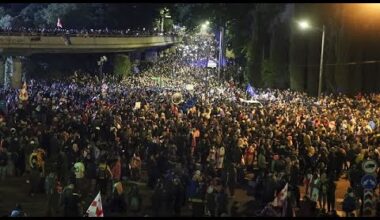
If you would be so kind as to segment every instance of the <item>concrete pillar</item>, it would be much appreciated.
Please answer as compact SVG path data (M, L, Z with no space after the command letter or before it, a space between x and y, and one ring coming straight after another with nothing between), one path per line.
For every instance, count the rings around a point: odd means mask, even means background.
M19 57L15 57L13 61L13 74L11 80L11 84L12 88L15 88L20 89L22 86L22 82L23 70L22 59Z
M11 56L7 56L5 60L4 77L4 87L7 88L9 87L11 82L11 78L13 74L13 57Z
M145 54L145 60L151 62L156 62L158 58L158 54L156 50L149 50L151 51L146 51Z
M3 87L4 86L5 76L5 58L1 56L0 57L0 87Z
M10 86L13 88L17 88L17 89L21 88L22 84L22 80L23 74L25 78L25 74L23 72L22 57L8 56L5 61L4 76L4 87L8 87Z

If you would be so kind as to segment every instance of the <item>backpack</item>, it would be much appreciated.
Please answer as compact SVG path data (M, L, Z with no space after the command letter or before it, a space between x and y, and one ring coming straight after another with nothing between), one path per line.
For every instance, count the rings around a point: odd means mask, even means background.
M348 196L344 199L343 203L343 207L342 207L345 212L351 212L355 210L356 208L356 203L354 198L350 196Z

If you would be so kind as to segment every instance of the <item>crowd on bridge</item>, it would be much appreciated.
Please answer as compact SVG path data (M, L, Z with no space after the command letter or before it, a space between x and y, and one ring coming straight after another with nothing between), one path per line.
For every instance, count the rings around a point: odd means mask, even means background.
M69 37L140 37L169 35L172 36L176 35L176 32L172 31L167 32L163 33L157 28L150 29L146 28L129 29L120 30L104 28L105 29L95 29L97 28L89 29L81 29L61 28L57 27L53 28L30 28L22 27L18 28L12 27L6 28L0 28L0 35L25 36L61 36L63 35Z
M142 213L151 216L181 216L191 206L192 216L337 216L336 183L342 176L348 178L351 184L343 203L343 208L347 215L361 215L363 210L361 179L363 175L361 165L364 160L370 158L380 163L379 142L380 95L373 94L350 97L343 95L326 95L319 98L311 97L304 93L287 90L265 89L254 89L253 97L263 103L262 107L240 102L241 99L249 99L245 87L233 81L218 80L214 69L196 65L178 49L165 55L152 68L118 82L108 75L102 78L89 74L75 73L72 77L51 82L40 80L30 80L22 90L2 89L1 94L7 101L7 112L0 117L0 179L5 182L9 175L26 176L30 182L30 196L44 192L48 199L48 214L53 215L62 208L63 216L83 216L87 207L98 192L102 195L105 217L117 213ZM234 202L238 189L255 199L244 205ZM285 186L288 190L285 204L279 207L272 202ZM142 196L140 182L146 183L152 192L151 197ZM207 48L190 40L186 45L193 49L196 43L201 51ZM303 184L306 192L302 199L300 189ZM145 203L149 204L149 209L143 208Z

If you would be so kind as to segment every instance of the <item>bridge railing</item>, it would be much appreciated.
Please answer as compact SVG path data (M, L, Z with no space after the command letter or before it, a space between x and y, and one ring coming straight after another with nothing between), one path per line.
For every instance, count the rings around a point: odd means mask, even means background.
M21 36L42 37L55 37L59 36L72 37L82 37L86 38L101 37L143 37L164 36L179 36L175 33L140 33L136 32L128 33L92 33L76 33L54 32L43 32L39 33L27 32L19 32L1 31L0 29L0 36Z

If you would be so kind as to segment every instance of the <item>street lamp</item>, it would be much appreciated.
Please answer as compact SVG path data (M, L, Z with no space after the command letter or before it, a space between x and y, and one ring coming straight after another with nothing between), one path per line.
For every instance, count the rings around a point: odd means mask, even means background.
M206 32L209 26L210 22L208 21L207 21L201 25L201 30L202 32Z
M160 13L161 17L161 23L160 21L161 25L160 30L162 34L164 31L164 26L165 18L171 18L170 14L169 13L169 9L167 8L163 8L165 9L161 9Z
M298 24L300 28L301 29L303 30L312 29L310 28L318 30L322 32L321 52L320 61L319 77L318 92L318 96L322 95L321 94L322 86L323 66L323 60L324 50L325 32L325 25L322 26L322 29L315 27L311 27L309 23L306 21L299 21Z
M99 71L102 78L103 76L103 67L104 63L108 60L106 56L102 56L101 58L100 56L100 59L97 63L99 67Z

